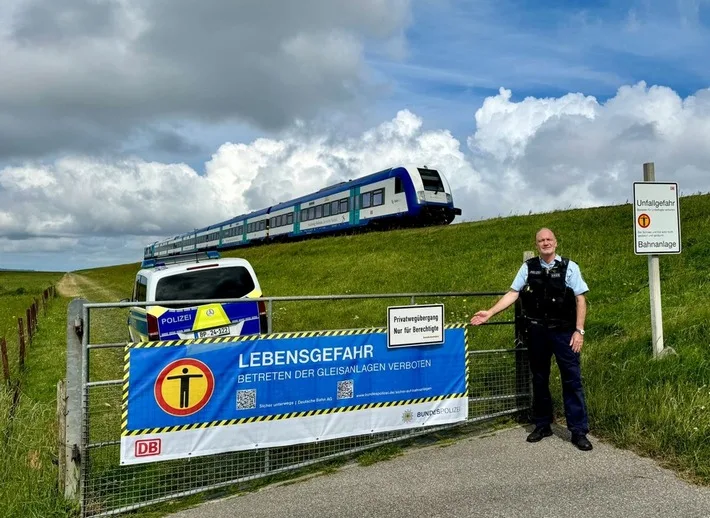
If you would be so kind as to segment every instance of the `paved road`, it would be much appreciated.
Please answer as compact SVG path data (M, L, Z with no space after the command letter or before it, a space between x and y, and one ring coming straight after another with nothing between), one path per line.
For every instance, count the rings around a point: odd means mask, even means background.
M579 452L567 439L566 431L556 427L556 435L536 444L525 443L526 428L516 427L485 436L468 436L448 446L433 446L409 449L401 456L365 467L354 464L342 467L335 473L307 477L297 482L271 486L256 492L212 502L174 514L171 518L222 518L238 516L242 518L365 517L410 518L414 517L559 518L581 517L588 518L710 518L710 488L694 486L678 479L672 472L661 468L653 461L599 442L590 436L595 448L590 452Z

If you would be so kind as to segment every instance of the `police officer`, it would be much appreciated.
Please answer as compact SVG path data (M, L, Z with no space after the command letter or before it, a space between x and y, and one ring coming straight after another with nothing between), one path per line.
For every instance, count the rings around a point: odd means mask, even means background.
M536 246L540 256L528 260L521 266L508 292L490 309L477 312L471 320L471 325L480 325L510 306L520 297L528 331L528 351L533 380L533 419L536 427L527 437L527 442L535 442L552 435L551 425L553 418L552 400L549 388L550 363L553 353L561 373L565 414L568 428L572 435L572 443L582 451L592 450L592 445L586 436L588 432L588 421L580 368L580 353L584 339L584 324L586 316L586 294L589 288L582 277L579 267L575 262L556 254L557 242L553 232L546 227L536 233Z

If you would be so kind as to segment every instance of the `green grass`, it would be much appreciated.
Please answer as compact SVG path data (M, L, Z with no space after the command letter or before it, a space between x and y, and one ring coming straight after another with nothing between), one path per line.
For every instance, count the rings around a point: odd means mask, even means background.
M58 476L56 463L57 454L56 383L65 377L66 325L67 299L57 298L49 302L46 313L40 313L38 330L28 351L25 371L17 375L21 390L18 404L13 408L13 392L4 386L0 390L0 499L2 503L2 516L13 517L67 517L75 507L66 501L58 494L57 485Z
M0 338L5 337L7 342L9 363L12 378L16 380L19 375L19 342L18 319L22 319L25 338L27 344L27 325L26 310L30 308L35 298L41 305L43 291L56 283L63 274L55 272L34 272L0 271ZM39 314L38 320L43 316Z
M591 291L588 295L587 333L582 356L583 374L593 434L613 444L648 455L698 483L710 484L710 348L710 306L705 302L710 281L710 195L699 195L680 198L683 254L660 257L665 345L678 352L659 361L652 358L647 258L633 254L633 209L628 205L513 217L439 227L347 236L249 248L222 255L246 257L255 268L265 296L416 292L500 292L506 290L521 263L524 250L534 250L534 234L539 227L550 226L559 238L558 252L578 262ZM274 327L275 331L385 326L387 305L409 303L408 298L378 301L280 302L274 303ZM89 300L100 302L111 293L116 299L129 296L138 263L77 272L104 289L93 292ZM47 346L47 354L37 371L53 373L47 378L30 367L25 382L25 396L36 403L52 399L52 384L63 368L63 356ZM446 322L466 322L476 310L492 306L497 296L446 298ZM513 343L509 326L485 326L468 330L471 346L480 349L508 347ZM125 315L95 318L96 340L125 340ZM91 360L99 379L109 379L120 373L121 356L105 351ZM476 370L472 381L480 392L495 384L496 373ZM558 416L562 416L559 380L553 373L553 392ZM62 315L53 324L40 322L40 336L55 326L65 333ZM495 317L494 322L512 319L512 309ZM506 360L494 368L511 369L512 361ZM419 298L417 302L441 302L434 298Z

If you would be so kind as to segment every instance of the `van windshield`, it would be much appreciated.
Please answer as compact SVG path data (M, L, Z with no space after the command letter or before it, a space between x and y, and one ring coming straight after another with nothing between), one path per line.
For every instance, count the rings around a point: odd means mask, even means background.
M157 282L155 300L159 301L176 300L196 300L240 298L254 290L255 284L248 270L241 266L212 268L183 272L179 274L162 278Z

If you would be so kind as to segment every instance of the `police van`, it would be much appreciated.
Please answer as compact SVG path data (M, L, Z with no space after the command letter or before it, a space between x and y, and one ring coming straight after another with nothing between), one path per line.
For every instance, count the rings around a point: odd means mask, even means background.
M131 300L137 302L158 302L158 305L137 306L131 307L128 319L130 339L134 342L193 339L226 336L234 336L267 333L267 317L264 301L247 302L247 300L262 297L262 292L256 275L249 261L239 258L221 258L217 252L209 251L143 261L142 265L136 276ZM215 299L247 299L239 302L214 303L200 302ZM190 301L173 304L169 301Z

